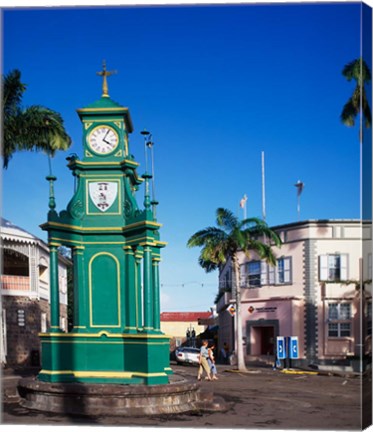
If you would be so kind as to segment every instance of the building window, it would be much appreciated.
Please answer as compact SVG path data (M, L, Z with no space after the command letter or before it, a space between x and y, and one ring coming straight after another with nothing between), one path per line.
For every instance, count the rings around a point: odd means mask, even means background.
M351 336L351 303L329 303L328 308L328 337L347 337Z
M284 257L277 260L277 266L272 266L263 261L253 261L241 265L240 284L242 288L259 287L266 285L275 285L292 284L292 262L291 257Z
M290 283L291 281L291 258L289 257L287 258L281 258L277 260L276 273L277 275L276 280L276 284L283 284Z
M231 271L229 270L227 270L223 276L219 279L219 290L225 291L226 290L230 290L232 286L231 275Z
M277 264L275 267L268 265L268 282L270 285L274 285L291 284L292 280L292 268L291 264L292 262L291 257L283 257L277 260Z
M321 255L319 258L319 279L322 281L343 281L347 280L347 254L330 254L326 255Z
M247 282L249 287L260 287L261 285L261 262L259 261L253 261L248 263L247 268Z

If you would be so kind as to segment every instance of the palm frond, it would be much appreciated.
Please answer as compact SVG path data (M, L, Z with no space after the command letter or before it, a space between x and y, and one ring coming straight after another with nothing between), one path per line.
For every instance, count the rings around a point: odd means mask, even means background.
M353 103L353 98L350 98L346 104L344 105L340 118L343 124L347 126L354 126L355 124L355 120L359 112L359 108L355 106L354 101Z
M2 81L3 89L3 107L4 117L13 115L17 115L21 110L21 106L22 98L23 94L26 89L26 85L21 82L21 74L19 70L15 69L4 76Z
M17 69L3 77L3 144L2 149L3 165L6 169L10 160L15 151L28 150L41 150L53 155L56 150L67 150L71 144L71 139L65 129L63 120L60 114L48 108L41 106L35 105L23 110L21 105L23 93L26 89L26 85L21 82L21 74Z
M199 231L191 236L188 241L187 244L188 247L203 246L207 244L212 241L223 241L226 237L226 233L222 230L218 228L214 227L208 227Z
M228 232L232 231L233 229L239 225L239 221L237 217L229 210L224 208L218 208L216 212L216 221L218 226L225 229Z
M367 128L371 127L371 112L365 90L365 85L371 81L371 72L366 62L362 58L358 58L345 65L342 71L343 76L349 81L353 80L356 82L356 86L351 97L344 106L340 116L341 122L347 126L354 126L357 117L360 111L364 119L364 124Z
M268 227L265 221L258 218L248 218L241 222L230 211L220 207L217 211L217 221L220 228L212 227L208 227L195 233L190 238L187 243L187 247L202 247L199 259L199 265L208 272L215 270L229 258L236 257L239 250L249 256L250 252L254 251L263 259L272 264L277 263L270 245L265 243L269 240L277 246L281 246L281 241L278 235ZM266 236L266 241L262 242L258 238Z
M357 82L360 78L361 73L360 75L361 66L360 61L361 63L361 59L356 59L352 61L345 65L342 71L342 75L349 81L353 80L354 78Z
M363 114L365 121L365 126L366 128L370 128L372 123L372 119L371 110L369 106L368 100L366 94L365 89L363 89L362 100L362 104Z

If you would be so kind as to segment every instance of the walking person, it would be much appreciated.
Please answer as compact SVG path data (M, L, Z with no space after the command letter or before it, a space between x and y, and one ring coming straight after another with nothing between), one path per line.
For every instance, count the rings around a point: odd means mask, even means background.
M215 362L214 354L215 344L211 344L213 345L208 349L208 362L212 376L212 380L218 380L217 375L217 370Z
M200 381L202 377L203 371L205 371L207 375L206 379L211 381L210 369L207 360L209 356L208 349L208 341L203 339L202 344L202 345L200 349L199 364L198 376L197 377L198 381Z

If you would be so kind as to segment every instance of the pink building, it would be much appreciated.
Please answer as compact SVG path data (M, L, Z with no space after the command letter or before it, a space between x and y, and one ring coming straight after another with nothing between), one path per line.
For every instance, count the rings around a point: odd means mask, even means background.
M282 248L273 247L277 258L277 266L273 268L253 254L249 259L242 253L240 257L240 280L243 335L246 360L264 360L273 363L276 352L276 336L297 336L299 343L299 360L293 360L293 365L317 365L326 369L335 365L350 367L354 360L360 358L362 349L369 354L371 341L371 284L372 278L371 225L363 224L357 220L311 220L302 222L273 227L283 241ZM234 349L234 320L228 312L227 308L234 300L231 290L232 270L228 261L220 271L219 284L220 299L217 304L217 311L219 315L219 344L226 342Z

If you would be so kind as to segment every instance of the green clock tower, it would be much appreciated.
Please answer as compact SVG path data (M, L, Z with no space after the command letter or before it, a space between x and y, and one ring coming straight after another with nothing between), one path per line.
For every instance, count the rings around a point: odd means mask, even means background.
M169 338L160 331L159 266L161 249L166 244L159 239L160 224L156 221L154 213L155 203L151 201L149 190L150 173L146 173L140 178L137 172L138 164L130 152L128 138L133 129L129 110L113 101L108 95L107 78L112 72L107 71L104 63L103 70L98 73L103 79L102 97L91 105L77 110L83 129L83 155L81 159L76 156L70 157L68 166L76 180L75 192L66 209L57 213L53 188L56 178L51 175L47 177L50 184L50 191L48 220L41 228L47 231L50 250L51 314L49 331L40 335L42 346L42 368L37 379L48 382L117 383L124 384L166 384L171 373L169 362ZM71 248L73 261L74 306L73 329L67 333L60 330L59 302L58 249L61 245ZM143 207L139 207L135 197L137 190L143 182L145 187Z

